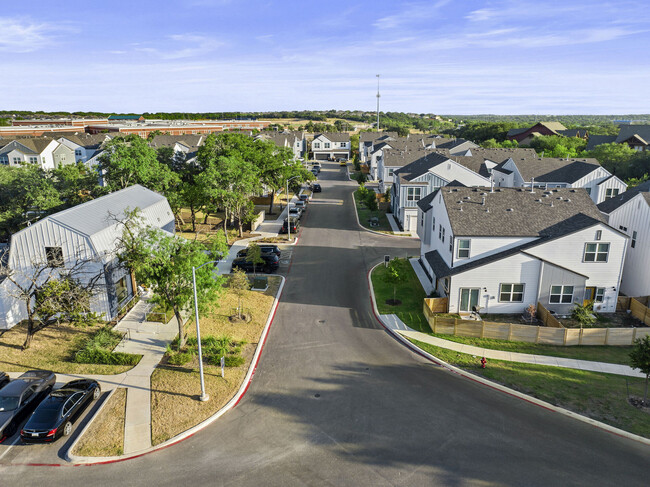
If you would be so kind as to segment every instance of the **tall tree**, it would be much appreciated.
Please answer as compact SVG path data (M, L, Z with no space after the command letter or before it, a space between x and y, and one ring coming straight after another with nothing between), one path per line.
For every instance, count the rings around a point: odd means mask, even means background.
M648 384L650 377L650 335L646 335L645 337L636 339L632 350L630 353L630 364L633 369L638 369L645 374L645 387L643 404L647 406Z

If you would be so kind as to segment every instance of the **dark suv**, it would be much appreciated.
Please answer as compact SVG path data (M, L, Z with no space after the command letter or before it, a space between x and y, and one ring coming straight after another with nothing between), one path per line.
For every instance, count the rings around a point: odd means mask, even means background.
M238 257L232 262L231 272L238 268L243 270L245 272L255 272L259 271L267 273L271 273L275 271L279 268L279 260L278 256L272 253L261 254L261 257L265 262L254 265L244 257Z
M296 233L298 230L300 225L298 219L293 217L289 217L291 218L285 218L285 219L279 233L284 234L288 233L289 229L292 233Z
M281 257L281 251L277 245L259 245L260 250L262 254L274 254L278 256L278 258ZM247 248L241 250L237 253L237 257L246 257L248 250Z

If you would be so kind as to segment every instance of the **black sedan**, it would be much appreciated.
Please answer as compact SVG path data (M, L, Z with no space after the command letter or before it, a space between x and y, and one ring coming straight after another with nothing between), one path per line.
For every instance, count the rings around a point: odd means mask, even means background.
M38 405L51 391L56 381L56 376L52 371L37 370L26 372L16 379L8 384L0 390L0 443L14 434L20 424Z
M264 261L264 263L259 263L254 266L252 262L243 257L236 258L232 263L231 272L238 268L243 270L245 272L254 272L261 271L267 273L275 272L279 267L279 258L274 254L262 254L261 257Z
M43 400L33 413L21 431L21 438L24 443L32 443L51 442L63 436L69 436L72 431L72 426L94 399L98 399L101 394L101 389L97 381L90 379L80 379L69 382L59 389L52 391L47 398Z
M311 185L311 189L313 193L321 192L322 190L321 185L318 183L314 183Z
M274 254L281 258L281 251L277 245L271 245L263 244L259 246L261 254ZM246 248L241 250L237 253L237 257L246 257L248 252L248 248Z

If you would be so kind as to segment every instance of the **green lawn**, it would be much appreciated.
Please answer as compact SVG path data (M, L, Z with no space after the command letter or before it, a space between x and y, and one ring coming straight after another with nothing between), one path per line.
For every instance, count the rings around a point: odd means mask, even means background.
M371 211L359 202L358 190L354 193L357 215L358 213L359 222L363 227L371 230L383 232L392 232L392 229L388 221L385 211L380 210L376 211ZM372 217L378 218L378 226L370 226L369 221Z
M628 390L631 396L642 397L644 380L600 373L512 362L489 360L486 369L480 369L479 358L426 344L415 340L410 340L417 346L446 362L498 383L577 413L650 439L650 415L630 405L627 400Z
M532 343L468 337L431 333L429 329L425 331L429 335L451 341L488 349L567 358L629 365L629 353L632 347L624 346L559 346L539 344Z
M387 270L383 265L376 267L371 276L374 291L378 309L380 314L396 314L409 326L417 331L429 332L430 328L423 316L422 310L423 302L426 295L410 263L405 259L398 259L399 273L405 277L403 281L395 285L395 297L402 303L395 306L386 304L386 300L393 299L393 285L384 281Z

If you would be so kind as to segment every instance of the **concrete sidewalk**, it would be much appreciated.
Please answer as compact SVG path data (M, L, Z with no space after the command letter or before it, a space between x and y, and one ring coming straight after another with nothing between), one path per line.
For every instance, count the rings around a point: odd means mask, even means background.
M412 329L406 325L395 315L378 315L384 325L388 328L408 338L413 339L442 348L489 359L535 364L606 373L641 378L645 378L645 374L626 365L605 363L548 356L501 351L477 347L430 336Z

